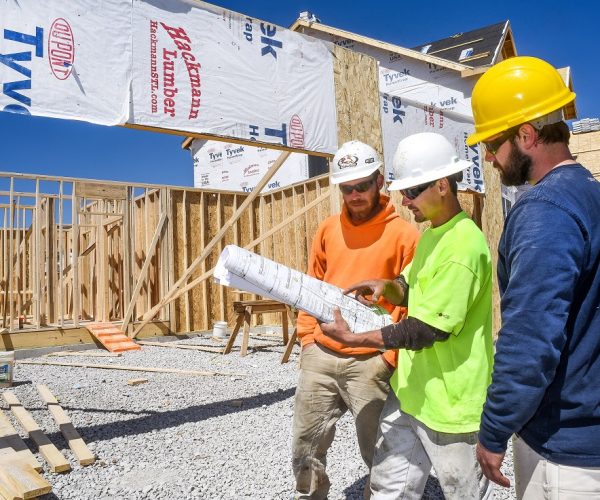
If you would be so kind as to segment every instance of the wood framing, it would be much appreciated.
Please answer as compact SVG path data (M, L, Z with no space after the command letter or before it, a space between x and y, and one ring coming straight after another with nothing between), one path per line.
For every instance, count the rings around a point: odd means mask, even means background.
M381 41L329 26L319 23L312 23L299 19L289 28L293 31L310 34L316 31L333 37L337 37L362 43L388 51L391 53L401 55L428 63L460 72L471 68L470 66L450 61L445 59L398 46L393 44Z

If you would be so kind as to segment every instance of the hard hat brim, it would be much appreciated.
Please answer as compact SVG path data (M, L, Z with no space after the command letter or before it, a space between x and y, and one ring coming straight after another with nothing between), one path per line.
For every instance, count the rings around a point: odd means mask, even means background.
M345 174L333 173L330 175L330 180L331 184L339 184L344 182L348 182L370 176L374 172L380 168L382 164L381 162L374 162L369 169L362 169L358 172L350 170Z
M470 167L473 163L466 160L458 159L458 160L432 172L428 172L418 176L412 176L392 181L388 187L388 191L393 191L406 189L430 182L440 179L459 172Z

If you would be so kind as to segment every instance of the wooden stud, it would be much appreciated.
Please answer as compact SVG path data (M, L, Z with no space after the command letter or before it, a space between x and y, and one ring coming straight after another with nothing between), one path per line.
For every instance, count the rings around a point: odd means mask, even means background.
M42 399L47 406L69 446L81 466L93 464L96 460L96 458L81 437L73 425L70 419L55 397L46 385L40 384L35 386Z
M55 361L26 361L24 360L17 363L22 364L56 366L79 367L83 368L100 369L123 371L134 371L160 373L168 373L184 375L205 376L213 376L217 375L228 376L233 376L237 377L241 376L245 376L245 374L233 373L213 371L186 370L167 368L144 367L134 366L110 365L101 365L82 363L54 362Z
M189 266L188 237L188 233L187 229L188 223L187 212L186 208L187 204L187 190L183 190L182 201L183 208L182 213L182 225L183 257L183 262L186 270ZM185 319L185 326L187 332L191 331L190 300L189 293L185 293L184 297Z
M21 404L17 397L10 391L4 391L3 396L4 400L9 406L13 414L32 440L37 444L40 453L48 463L52 472L65 472L72 469L68 461L50 440L46 436L30 414Z
M9 202L10 206L9 211L9 219L10 231L8 232L9 240L9 260L8 273L6 274L6 278L9 284L8 291L9 324L8 325L9 331L13 331L15 311L14 310L14 271L13 266L14 244L14 178L10 177L10 191Z
M58 232L58 269L59 273L58 278L58 287L59 291L58 298L58 312L59 324L62 328L64 325L64 317L65 313L64 308L64 280L63 273L65 253L64 245L63 232L63 181L59 181L59 206L58 213L59 211Z

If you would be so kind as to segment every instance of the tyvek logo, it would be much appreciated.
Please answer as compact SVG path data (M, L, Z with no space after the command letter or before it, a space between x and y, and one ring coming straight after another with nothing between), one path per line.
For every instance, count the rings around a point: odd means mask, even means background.
M349 154L344 156L338 160L338 166L342 169L357 166L358 161L358 157L354 155Z
M60 80L64 80L68 78L72 71L75 55L75 47L73 32L68 22L62 18L57 18L51 26L48 38L48 58L51 70L55 77Z

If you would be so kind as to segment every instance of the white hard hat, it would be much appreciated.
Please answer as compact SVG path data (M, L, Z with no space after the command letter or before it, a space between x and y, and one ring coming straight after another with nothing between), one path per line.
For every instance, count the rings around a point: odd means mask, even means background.
M377 153L372 147L359 141L354 140L345 143L340 147L333 158L331 170L331 184L337 184L367 177L381 166L381 162Z
M393 159L393 170L395 178L388 187L389 191L405 189L437 180L459 172L469 167L471 162L459 158L452 144L443 136L436 133L427 132L414 134L405 138L399 143Z

